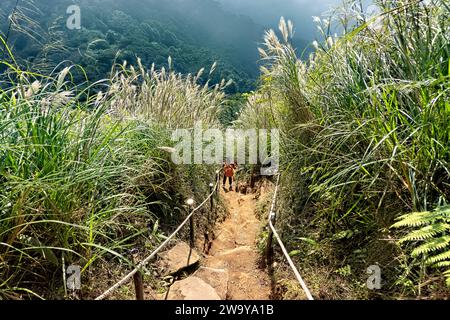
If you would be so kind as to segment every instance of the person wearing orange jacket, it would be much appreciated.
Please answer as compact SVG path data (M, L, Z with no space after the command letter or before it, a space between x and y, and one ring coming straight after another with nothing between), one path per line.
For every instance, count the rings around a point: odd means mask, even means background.
M224 162L223 167L224 175L223 182L223 186L224 190L226 187L226 183L227 179L229 181L230 191L234 190L233 189L233 184L235 172L237 168L237 165L236 160L234 163L230 163Z

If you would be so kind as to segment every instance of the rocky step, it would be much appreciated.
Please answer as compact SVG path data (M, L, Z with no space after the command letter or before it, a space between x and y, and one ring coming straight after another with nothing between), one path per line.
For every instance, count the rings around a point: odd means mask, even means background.
M168 293L167 300L222 300L218 294L214 288L203 280L195 276L191 276L181 281L176 281L170 288Z
M201 259L200 256L196 250L189 247L189 245L184 242L180 242L169 250L165 252L159 254L159 260L157 266L161 274L165 276L175 274L189 267L191 267L199 263Z
M221 299L222 300L226 300L228 292L229 274L228 270L224 269L220 269L207 267L202 266L195 272L193 276L200 278L212 287L213 287Z
M205 267L200 267L194 274L180 281L176 281L169 289L167 300L226 300L228 292L228 284L229 278L228 271L223 269L217 269Z

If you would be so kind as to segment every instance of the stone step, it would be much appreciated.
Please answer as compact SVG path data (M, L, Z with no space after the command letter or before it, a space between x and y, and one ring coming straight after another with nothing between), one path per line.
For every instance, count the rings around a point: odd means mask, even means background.
M175 282L170 288L167 300L221 300L221 298L214 288L210 285L200 278L195 276L191 276L183 280Z
M194 265L200 263L200 256L195 249L191 249L189 245L184 242L180 242L169 250L165 252L158 254L160 259L157 264L158 268L162 274L166 276L177 273L186 268Z
M229 272L225 269L219 269L207 267L202 266L192 275L201 279L214 288L217 293L222 300L226 300L228 292Z
M238 270L245 272L252 272L258 267L255 263L258 258L258 254L252 247L248 246L242 246L234 249L230 249L224 250L215 254L215 256L209 257L204 261L203 265L214 268L227 269L230 273Z
M237 256L244 254L244 255L250 253L248 252L253 252L253 250L251 246L242 246L222 251L219 252L214 256L218 257L222 257L232 255L239 255Z

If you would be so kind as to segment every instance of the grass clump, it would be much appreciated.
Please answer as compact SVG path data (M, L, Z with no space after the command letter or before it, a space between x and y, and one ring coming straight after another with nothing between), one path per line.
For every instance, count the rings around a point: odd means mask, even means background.
M367 266L380 263L385 280L383 290L378 293L366 292L367 296L418 295L417 285L424 280L422 271L421 262L404 255L395 242L396 232L390 228L395 218L406 213L431 209L450 198L450 138L448 6L444 1L384 1L376 1L380 14L374 17L367 16L358 6L348 4L337 10L329 20L316 19L323 36L323 41L314 43L316 50L307 62L302 62L290 42L293 32L293 25L283 19L280 23L281 38L273 31L267 32L261 54L264 63L261 88L249 101L240 121L251 126L276 126L282 130L283 205L280 211L284 215L285 239L307 252L305 245L293 239L305 237L321 242L325 251L311 256L323 265L334 266L336 270L350 265L354 275L354 283L365 284ZM331 31L337 24L344 33L340 36L332 35ZM399 275L406 274L411 281L398 282Z
M182 76L171 71L128 67L124 64L115 67L111 79L88 85L75 85L69 81L73 67L67 67L53 77L41 76L21 71L13 64L3 63L7 68L0 93L0 299L41 298L64 298L62 265L79 264L82 269L83 290L87 296L97 294L109 284L99 284L99 268L108 268L109 278L114 268L129 270L132 266L129 250L135 248L150 250L159 243L163 232L169 232L186 214L184 199L192 195L202 200L209 192L209 183L214 171L211 166L175 166L162 148L172 146L170 129L191 125L196 118L211 124L223 98L222 86L212 87L196 85L199 76Z

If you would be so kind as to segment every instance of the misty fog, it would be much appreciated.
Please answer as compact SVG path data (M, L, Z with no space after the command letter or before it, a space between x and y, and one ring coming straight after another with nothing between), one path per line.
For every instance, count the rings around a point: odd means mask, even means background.
M259 73L259 56L257 48L261 44L265 30L272 28L276 29L281 16L292 20L296 31L292 41L301 58L307 58L312 50L311 42L319 36L312 16L327 16L343 0L139 0L18 0L1 0L0 9L0 36L6 38L18 61L23 65L44 73L51 71L59 62L66 60L84 67L90 79L102 79L107 77L113 62L126 60L131 63L136 63L139 56L145 66L150 67L154 62L157 67L168 67L167 60L169 56L173 59L175 69L182 73L193 73L203 67L211 66L214 62L218 62L217 71L212 82L217 83L223 78L234 80L234 85L229 87L231 92L245 92L253 89ZM80 8L82 17L80 30L74 31L66 29L67 7L76 3ZM11 14L18 3L15 22L11 29L7 17Z
M334 7L342 2L342 0L218 0L225 9L237 14L247 15L257 23L266 27L271 27L276 26L281 16L293 20L297 32L297 36L307 40L313 39L316 33L316 27L312 19L313 16L320 16L327 13Z

